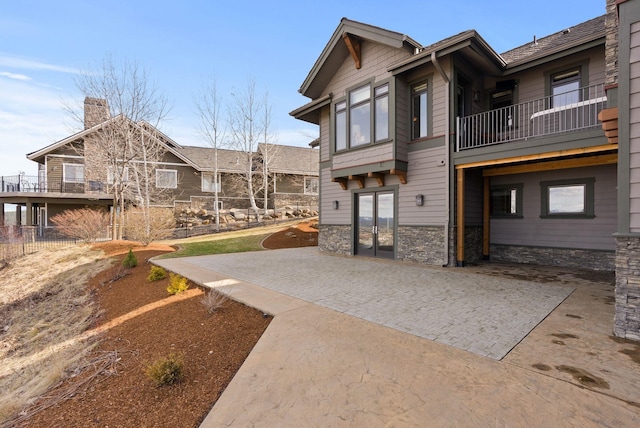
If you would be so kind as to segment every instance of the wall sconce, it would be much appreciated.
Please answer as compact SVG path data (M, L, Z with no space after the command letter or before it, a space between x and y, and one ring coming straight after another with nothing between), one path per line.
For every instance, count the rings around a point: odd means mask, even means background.
M334 200L333 203L333 208L334 210L338 210L339 206L339 202L338 200Z
M417 194L415 198L416 206L423 206L424 202L424 195L422 194Z

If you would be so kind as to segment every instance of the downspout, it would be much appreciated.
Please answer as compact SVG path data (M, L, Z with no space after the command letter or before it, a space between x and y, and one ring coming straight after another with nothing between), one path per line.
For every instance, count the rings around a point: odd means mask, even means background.
M444 167L448 170L445 174L445 186L446 190L445 195L445 213L446 211L444 230L444 243L443 266L447 266L449 263L449 242L450 204L450 133L450 80L442 68L437 59L436 53L434 50L431 54L431 62L439 73L445 82L445 153Z

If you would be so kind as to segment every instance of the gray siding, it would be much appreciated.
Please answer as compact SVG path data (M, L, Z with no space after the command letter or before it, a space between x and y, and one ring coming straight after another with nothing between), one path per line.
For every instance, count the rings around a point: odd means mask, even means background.
M320 115L320 125L319 129L320 135L320 144L319 151L320 149L319 158L320 162L324 162L330 160L330 108L331 107L327 106L322 108Z
M333 156L333 168L334 170L382 162L391 160L394 158L393 145L392 143L387 143L383 144L379 144L356 150L352 150L345 153L341 153Z
M331 172L329 168L320 169L321 190L320 207L321 219L321 223L325 225L347 225L351 224L351 192L343 190L338 183L331 182ZM333 200L339 201L339 210L333 210ZM354 182L349 182L350 186L355 186Z
M634 233L640 232L640 22L636 22L631 25L630 46L630 59L629 70L630 74L629 115L630 125L629 146L630 184L629 182L630 214L630 231Z
M513 219L491 219L491 244L569 248L601 250L615 250L615 243L612 237L616 230L617 213L616 190L616 165L601 166L507 176L492 177L491 185L523 183L523 218ZM595 219L558 219L540 218L541 203L540 181L544 181L595 177L594 190Z
M398 224L418 226L427 225L443 225L446 219L445 200L447 167L440 163L445 158L444 146L410 153L410 157L407 178L407 184L399 186L398 203ZM416 194L424 194L424 205L419 207L415 203Z
M469 170L465 172L465 224L467 227L474 226L482 226L483 222L483 199L484 179L480 170Z

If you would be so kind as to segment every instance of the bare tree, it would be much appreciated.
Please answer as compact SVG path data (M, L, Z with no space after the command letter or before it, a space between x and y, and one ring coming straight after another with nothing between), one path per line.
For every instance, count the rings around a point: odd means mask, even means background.
M99 125L98 131L85 141L84 149L86 180L102 181L105 174L109 188L114 194L114 211L112 221L113 239L121 239L127 201L133 201L138 205L146 208L145 220L148 228L151 225L148 208L154 198L155 187L150 184L154 182L156 166L164 154L163 146L157 136L153 135L159 124L167 115L169 110L167 100L151 82L146 70L134 61L115 62L111 56L106 56L99 69L83 72L78 75L75 83L88 99L95 101L94 117L88 114L86 104L83 114L69 107L67 109L75 118L84 122L86 128Z
M258 168L257 159L258 145L260 140L269 137L270 109L267 96L259 97L256 93L255 82L249 81L246 92L232 95L233 101L229 108L229 115L228 119L230 135L229 145L240 154L239 162L242 166L244 181L246 185L250 206L259 221L261 216L256 201L256 194L262 190L267 194L268 188L262 188L264 180L256 180L256 173L261 173L268 170L263 167ZM267 209L265 200L265 211Z
M225 133L220 116L222 112L222 97L219 95L215 78L202 91L200 97L196 99L196 105L200 119L199 131L213 149L214 161L212 185L213 186L214 200L215 220L216 230L219 230L220 223L219 202L219 192L220 188L218 162L218 149L224 142Z

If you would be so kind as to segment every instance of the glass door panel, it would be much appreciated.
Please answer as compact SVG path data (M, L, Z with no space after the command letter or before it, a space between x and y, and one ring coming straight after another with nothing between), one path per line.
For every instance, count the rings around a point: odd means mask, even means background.
M357 248L356 253L360 255L371 256L375 256L374 235L375 218L374 217L374 194L359 194L357 197L358 202L357 207Z
M376 250L376 256L388 258L394 258L394 193L377 193L376 210L376 223L375 228L377 241Z

